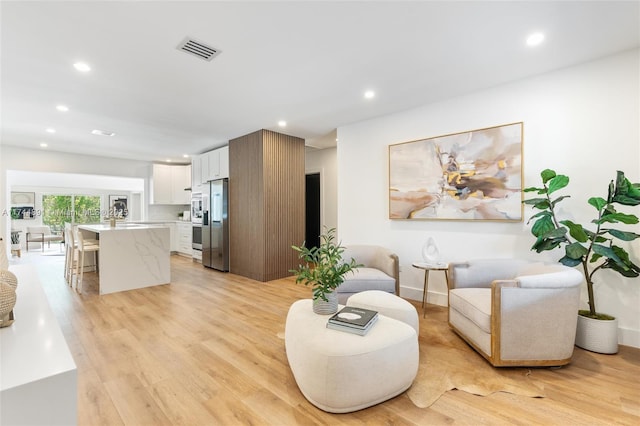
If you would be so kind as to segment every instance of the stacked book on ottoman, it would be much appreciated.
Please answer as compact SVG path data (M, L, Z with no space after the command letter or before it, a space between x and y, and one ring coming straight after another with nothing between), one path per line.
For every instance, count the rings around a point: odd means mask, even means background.
M365 335L376 322L378 319L378 312L371 310L357 307L347 306L342 309L331 317L327 323L327 328L361 335Z

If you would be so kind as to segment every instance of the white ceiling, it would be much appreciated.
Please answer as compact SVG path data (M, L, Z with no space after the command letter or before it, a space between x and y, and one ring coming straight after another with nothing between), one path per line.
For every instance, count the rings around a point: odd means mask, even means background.
M38 149L43 141L52 150L152 161L184 161L181 154L196 154L226 144L228 140L264 128L304 138L310 146L323 147L333 144L336 127L475 91L634 48L640 45L640 10L638 1L615 1L409 2L270 2L160 1L4 2L0 4L1 34L1 143ZM223 51L211 62L202 61L175 48L187 35ZM546 33L546 42L535 48L525 47L524 38L534 30ZM90 64L93 70L86 74L77 73L71 65L79 59ZM91 135L93 128L117 133L112 137ZM362 97L366 89L376 90L376 97L368 101ZM71 110L63 114L54 109L57 104L66 104ZM278 120L287 120L287 128L278 128ZM55 135L44 132L49 127L57 129Z

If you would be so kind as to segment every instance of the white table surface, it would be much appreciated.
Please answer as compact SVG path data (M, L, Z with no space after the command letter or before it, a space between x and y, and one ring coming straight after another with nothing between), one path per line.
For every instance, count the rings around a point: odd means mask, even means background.
M50 307L41 285L37 270L31 265L14 265L9 268L18 278L17 297L17 303L14 309L15 321L10 327L0 328L0 392L9 389L69 371L76 370L76 366L58 323Z

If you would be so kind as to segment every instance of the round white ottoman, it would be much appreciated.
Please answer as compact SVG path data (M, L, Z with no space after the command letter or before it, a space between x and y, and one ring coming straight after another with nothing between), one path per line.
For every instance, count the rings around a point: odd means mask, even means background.
M287 316L285 330L285 346L288 360L296 382L306 399L319 408L327 412L340 413L356 411L379 403L398 395L410 387L417 374L419 356L417 335L414 329L406 324L380 314L378 321L365 336L329 329L325 326L330 315L320 315L313 313L311 299L298 300L291 306Z
M354 294L348 298L346 305L350 306L373 310L377 311L385 316L401 321L409 325L415 329L417 335L419 335L419 320L417 312L414 306L407 301L390 293L378 290L370 290Z

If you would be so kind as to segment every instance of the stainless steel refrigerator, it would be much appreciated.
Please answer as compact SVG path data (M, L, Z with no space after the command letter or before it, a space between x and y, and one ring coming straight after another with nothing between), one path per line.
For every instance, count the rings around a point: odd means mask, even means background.
M209 196L207 205L203 217L202 242L202 262L204 266L225 272L229 271L229 239L228 206L228 179L225 178L209 182Z

